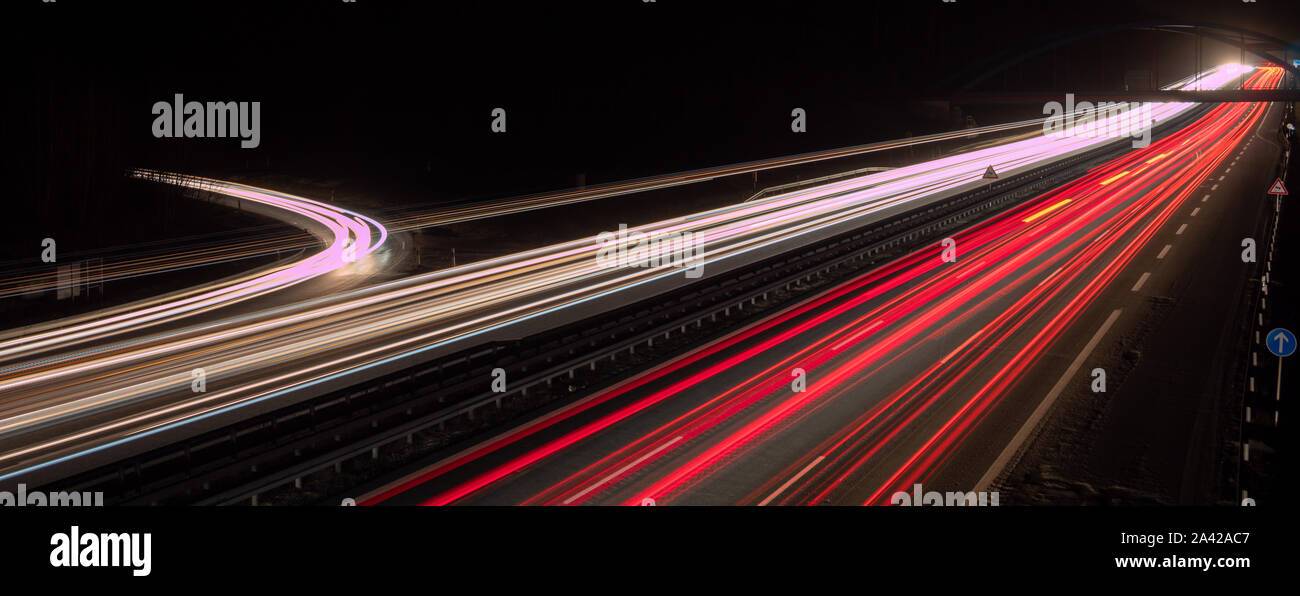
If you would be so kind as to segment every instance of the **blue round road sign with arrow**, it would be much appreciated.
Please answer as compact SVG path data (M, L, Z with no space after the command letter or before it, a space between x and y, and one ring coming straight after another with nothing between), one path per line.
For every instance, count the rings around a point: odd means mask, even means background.
M1270 352L1279 357L1284 357L1289 356L1295 352L1297 346L1296 337L1293 333L1288 330L1280 328L1275 328L1268 333L1265 342Z

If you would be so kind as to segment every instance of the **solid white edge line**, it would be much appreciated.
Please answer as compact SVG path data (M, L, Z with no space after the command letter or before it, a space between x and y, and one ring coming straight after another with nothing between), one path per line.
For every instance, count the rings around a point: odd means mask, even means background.
M1115 309L1072 362L1065 372L1003 450L976 484L975 492L985 492L997 478L1040 423L1070 380L1074 377L1080 367L1121 313L1123 309Z

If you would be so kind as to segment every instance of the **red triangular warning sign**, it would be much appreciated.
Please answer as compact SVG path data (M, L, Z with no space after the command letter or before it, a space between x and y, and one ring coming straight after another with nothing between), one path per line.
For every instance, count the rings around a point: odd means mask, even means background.
M983 175L983 179L994 179L999 178L993 167L990 164Z
M1288 193L1281 179L1282 178L1278 178L1269 190L1269 194L1282 195L1288 195Z

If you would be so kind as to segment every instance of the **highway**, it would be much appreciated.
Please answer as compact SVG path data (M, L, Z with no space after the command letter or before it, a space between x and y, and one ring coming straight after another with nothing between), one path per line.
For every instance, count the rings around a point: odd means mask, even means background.
M183 299L15 339L0 347L6 362L0 373L0 480L30 480L131 453L256 412L291 403L315 389L341 386L410 363L435 350L521 334L553 320L554 313L581 319L582 309L625 302L638 294L689 282L679 269L604 267L599 261L600 241L589 238L250 313L151 334L138 333L144 326L288 283L351 260L351 246L377 247L368 225L350 217L348 240L335 240L326 256L285 269L294 273L203 291ZM863 221L909 210L986 183L981 176L989 166L1007 175L1114 141L1107 138L1082 135L1062 138L1032 138L636 228L645 234L693 233L701 245L706 276L815 240L817 236L862 225ZM1023 216L1032 221L1055 222L1090 206L1088 224L1051 230L1030 225L1015 244L984 228L960 240L960 266L986 290L1027 263L996 264L998 258L1032 256L1063 268L1067 262L1032 250L1043 242L1083 246L1077 239L1125 222L1132 227L1140 216L1126 211L1122 219L1106 219L1092 201L1071 198ZM1185 161L1188 150L1213 155L1205 135L1174 148L1161 140L1164 155L1141 151L1151 159L1105 181L1088 177L1100 187L1123 190ZM910 274L864 293L887 299L886 287L908 292L905 304L932 323L946 314L922 309L918 302L943 295L956 278L931 283ZM1231 83L1240 69L1221 66L1194 84L1213 87ZM1161 104L1151 111L1157 121L1173 118L1192 107L1188 104ZM272 193L226 188L268 202L283 199ZM1244 106L1229 106L1223 118L1245 123ZM845 360L838 378L853 377L860 359ZM1020 303L1002 290L996 305L1005 311ZM831 390L833 384L813 380L807 397ZM893 328L894 310L870 336ZM201 368L207 389L196 392L192 381ZM1041 291L1056 289L1076 276L1062 276ZM137 334L113 343L100 339L129 331ZM1022 275L1042 275L1048 265L1041 263ZM99 344L93 349L67 349L93 339ZM962 317L959 326L976 325L980 319ZM1141 196L1131 201L1157 213ZM1037 306L1056 295L1034 295ZM923 342L919 349L932 351L938 342ZM909 325L899 332L920 333L918 326ZM1257 77L1277 79L1271 68ZM902 334L895 343L917 338ZM980 272L986 265L998 278ZM974 289L959 292L969 300Z
M1062 392L1081 393L1090 384L1093 365L1115 360L1095 349L1107 338L1141 324L1149 293L1170 283L1172 272L1151 268L1178 255L1215 216L1231 210L1231 196L1209 203L1255 138L1269 112L1269 104L1222 104L1186 128L1098 167L1076 181L956 234L957 261L945 263L939 246L922 249L647 372L431 463L360 497L362 504L699 505L889 504L893 495L921 483L926 490L995 491L1046 411ZM1122 449L1144 441L1131 416L1126 438L1101 460L1119 466ZM1281 69L1265 68L1251 76L1251 87L1269 88L1279 82ZM1220 264L1238 256L1236 240L1214 251ZM1240 223L1257 215L1253 206L1228 220ZM807 382L802 392L791 384L801 370ZM1187 416L1155 414L1182 425ZM1160 399L1174 408L1177 393Z
M389 233L397 233L479 220L707 181L722 177L962 139L975 136L1011 134L1010 139L1025 138L1039 134L1044 118L987 126L811 153L722 166L554 192L458 206L427 206L387 210L374 215ZM105 257L102 268L82 283L105 283L162 274L240 260L273 256L313 248L317 243L301 234L260 234L252 238L156 248ZM17 270L0 281L0 299L55 290L60 284L56 271L43 267L33 271ZM241 184L235 185L263 192L276 192ZM1005 142L1007 138L1000 138L989 143Z
M155 172L138 171L135 176L194 188L265 205L274 213L288 214L316 233L325 246L319 252L305 252L295 259L238 276L143 301L38 325L0 332L0 362L30 357L56 349L66 350L80 345L105 342L116 336L213 310L291 287L352 264L378 249L387 237L387 230L377 222L362 215L305 198L253 187L195 177L184 178Z

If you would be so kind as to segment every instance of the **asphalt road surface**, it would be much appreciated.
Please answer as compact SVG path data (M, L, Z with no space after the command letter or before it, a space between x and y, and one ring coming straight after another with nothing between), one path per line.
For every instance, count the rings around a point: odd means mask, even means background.
M1266 104L1226 104L1182 130L1094 169L1079 180L953 235L956 260L945 261L942 245L925 248L632 379L429 464L362 497L361 503L426 504L884 504L920 483L926 491L1007 491L1024 448L1053 435L1034 433L1056 403L1084 392L1106 404L1107 427L1087 453L1099 476L1148 469L1141 491L1192 502L1210 485L1216 422L1215 359L1223 360L1247 271L1240 259L1240 240L1254 229L1264 199L1251 190L1268 186L1259 176L1278 155L1269 142L1278 113ZM1118 364L1115 343L1134 336L1147 337L1135 367ZM1095 367L1111 371L1106 393L1092 393Z

